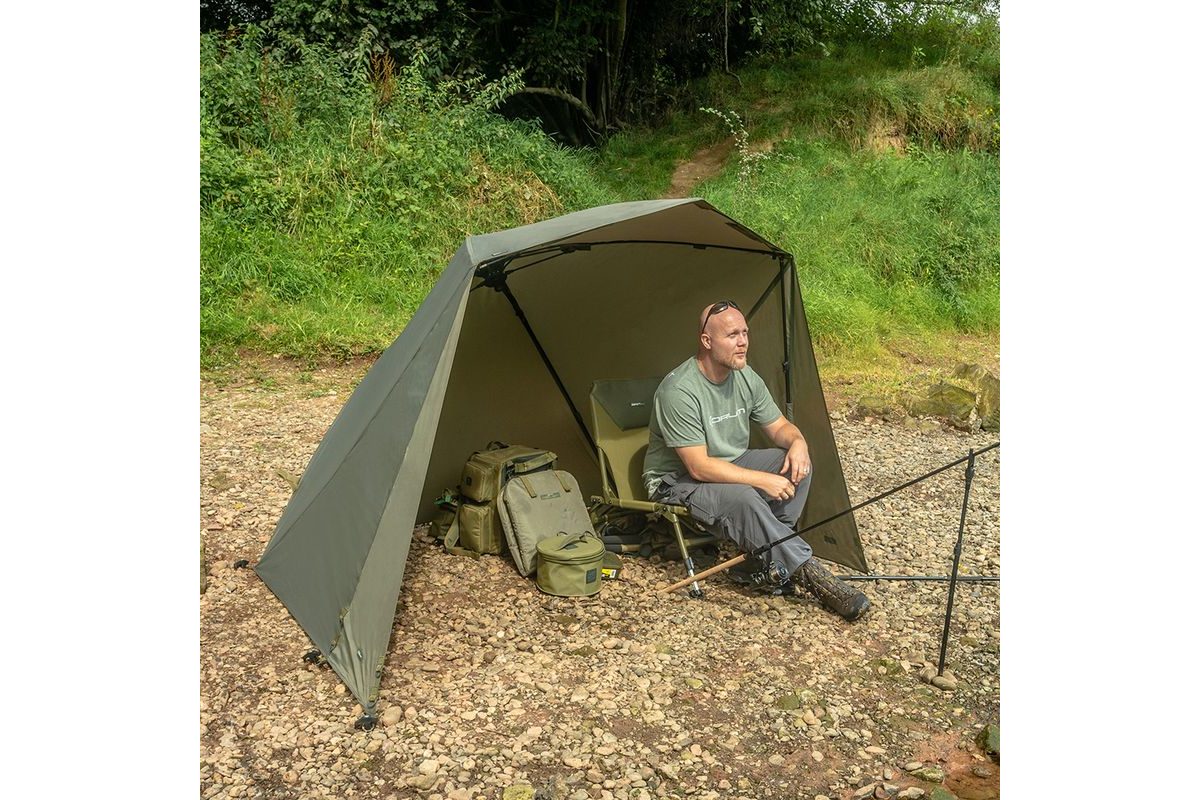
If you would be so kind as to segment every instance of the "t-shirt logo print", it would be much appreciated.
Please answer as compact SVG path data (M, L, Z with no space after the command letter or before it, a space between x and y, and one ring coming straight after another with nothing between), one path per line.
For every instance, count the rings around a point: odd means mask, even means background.
M710 417L709 422L714 425L723 421L736 418L746 413L746 409L743 407L739 407L736 411L717 416Z

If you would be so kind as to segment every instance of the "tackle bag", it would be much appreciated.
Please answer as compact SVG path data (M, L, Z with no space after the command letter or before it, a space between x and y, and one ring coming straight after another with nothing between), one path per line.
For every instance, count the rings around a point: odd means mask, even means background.
M538 559L538 543L543 539L562 533L571 534L587 533L596 536L576 479L568 472L553 469L525 474L515 474L504 487L499 505L500 520L510 552L521 576L528 576L536 572Z
M459 554L502 554L507 548L505 538L500 522L497 506L504 485L513 475L534 473L540 470L552 470L558 458L553 452L519 445L508 445L501 442L491 442L487 449L475 452L465 463L459 488L459 500L455 516L444 536L443 543L447 550Z

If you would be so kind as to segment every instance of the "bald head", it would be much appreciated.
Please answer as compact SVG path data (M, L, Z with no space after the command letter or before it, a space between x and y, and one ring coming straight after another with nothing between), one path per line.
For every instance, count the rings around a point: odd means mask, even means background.
M711 330L711 323L719 317L732 314L739 318L740 321L743 325L745 321L737 306L733 301L727 300L709 304L702 309L699 319L699 325L700 333L704 334L707 330Z
M705 373L720 380L731 370L739 370L745 366L748 347L748 326L744 316L738 308L727 301L721 301L707 306L702 310L699 320L700 324L698 360L707 367Z

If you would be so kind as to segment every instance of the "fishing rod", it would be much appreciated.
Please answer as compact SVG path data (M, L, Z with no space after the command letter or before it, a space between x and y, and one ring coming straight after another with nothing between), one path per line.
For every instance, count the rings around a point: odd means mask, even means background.
M659 590L660 593L670 592L728 570L751 557L755 557L787 541L869 505L960 464L969 461L973 464L975 458L982 454L999 447L1000 443L996 442L977 451L971 450L968 455L946 464L923 475L908 481L825 519L802 528L777 540L769 541L765 544L747 553L743 553L717 565ZM869 575L860 579L872 579ZM965 500L963 514L965 521Z
M900 581L923 582L950 582L954 576L932 575L916 575L912 576L900 575L879 575L867 574L865 575L842 575L837 577L842 581ZM997 583L1001 580L999 576L990 576L960 575L956 578L958 583Z

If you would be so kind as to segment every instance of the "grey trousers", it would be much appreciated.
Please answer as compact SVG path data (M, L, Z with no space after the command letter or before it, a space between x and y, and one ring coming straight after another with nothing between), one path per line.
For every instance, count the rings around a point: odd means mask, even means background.
M792 498L781 501L771 500L761 491L743 484L698 482L686 474L674 473L663 477L654 497L655 501L685 506L693 517L735 542L742 552L748 552L792 533L806 503L811 481L811 473L798 484ZM812 548L800 537L793 538L761 554L764 566L773 560L783 565L790 575L812 556ZM745 468L778 474L787 453L782 448L747 450L731 463Z

